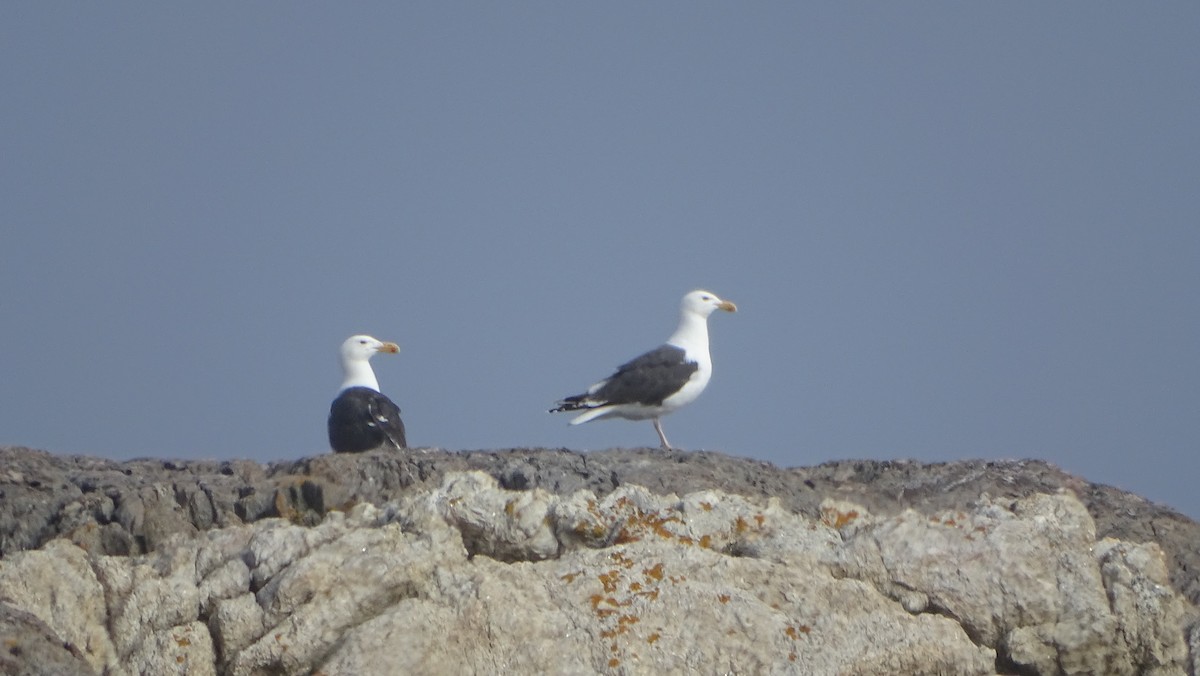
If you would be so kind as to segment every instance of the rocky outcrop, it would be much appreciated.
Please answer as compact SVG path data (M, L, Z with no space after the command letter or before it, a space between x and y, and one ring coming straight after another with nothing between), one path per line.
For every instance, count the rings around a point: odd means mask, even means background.
M791 470L716 454L627 450L582 454L554 450L451 454L437 451L314 458L279 464L138 461L123 463L0 449L0 636L3 673L216 674L554 673L1045 674L1197 674L1200 634L1195 603L1198 526L1184 517L1113 489L1085 483L1043 463L841 463Z

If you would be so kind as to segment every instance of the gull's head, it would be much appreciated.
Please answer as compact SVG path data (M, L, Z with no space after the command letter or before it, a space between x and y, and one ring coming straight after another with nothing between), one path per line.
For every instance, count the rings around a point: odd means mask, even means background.
M354 335L343 342L340 350L343 362L350 362L367 361L378 352L391 353L399 353L399 347L395 343L381 341L369 335Z
M720 310L731 312L736 312L737 308L733 302L723 300L714 294L704 290L695 290L685 295L681 304L681 310L686 313L692 313L707 318L713 311Z

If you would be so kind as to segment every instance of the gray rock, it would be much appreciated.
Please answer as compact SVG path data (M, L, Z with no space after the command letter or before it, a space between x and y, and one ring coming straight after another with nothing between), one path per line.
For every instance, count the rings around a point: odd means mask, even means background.
M207 626L197 620L165 629L153 631L139 641L137 647L124 662L126 674L145 674L191 676L215 676L216 670L214 647Z
M0 556L40 546L56 537L66 537L95 554L131 555L152 552L162 538L191 526L199 531L281 517L302 525L315 525L330 511L344 511L360 503L383 505L417 489L438 487L447 472L482 470L513 490L540 489L563 496L583 489L603 497L625 484L642 485L652 492L684 494L711 489L749 497L776 497L783 508L818 519L823 500L849 500L882 517L910 509L926 514L969 506L985 495L993 499L1013 499L1067 488L1088 508L1099 535L1131 542L1157 542L1165 554L1171 584L1193 603L1200 602L1200 525L1172 510L1110 487L1092 484L1041 461L969 461L929 464L906 461L837 461L813 467L780 469L768 463L707 452L665 453L657 449L617 449L581 454L558 448L456 453L424 448L405 453L332 454L262 465L248 461L184 461L138 460L121 463L82 456L60 456L19 447L0 448Z
M50 629L59 644L67 646L97 674L118 668L118 655L107 626L108 605L103 587L90 566L95 560L79 548L62 539L49 542L43 549L26 552L0 560L0 598L6 605L34 617ZM34 654L24 654L21 661L35 670L39 667Z
M76 646L65 642L48 626L34 614L16 608L8 603L0 602L0 673L15 676L40 676L44 675L61 676L93 676L98 673L82 656Z
M74 646L57 657L98 673L302 674L311 673L675 673L1184 674L1195 665L1196 609L1171 585L1160 544L1098 537L1096 523L1078 499L1066 491L974 500L924 513L875 496L880 512L849 498L850 489L799 512L781 496L737 495L710 486L680 495L621 482L600 492L585 488L577 470L553 478L547 465L508 456L502 472L449 472L434 486L428 469L415 462L414 481L381 508L349 500L315 524L307 523L316 506L312 494L290 502L299 518L275 518L154 536L154 551L136 556L104 555L60 538L0 560L0 604L38 644ZM562 491L504 489L514 481L513 461L527 481L555 481ZM5 666L19 671L31 662L8 656ZM339 472L361 465L334 459Z
M1192 627L1189 639L1189 651L1191 655L1191 660L1189 676L1194 676L1200 673L1200 622L1193 620Z
M1170 588L1162 551L1156 543L1132 544L1106 538L1093 549L1113 615L1120 619L1115 641L1129 656L1131 662L1141 665L1141 674L1171 673L1173 665L1187 662L1189 646L1178 639L1178 627L1189 625L1188 607Z
M551 505L550 494L537 488L532 491L497 491L497 480L481 472L470 472L449 476L443 488L436 493L436 509L445 520L460 531L464 545L471 555L482 554L501 561L536 561L558 556L559 547L549 515Z
M1099 536L1134 542L1157 542L1165 553L1171 584L1193 603L1200 602L1200 525L1172 510L1110 487L1092 484L1041 461L969 461L929 464L906 461L841 461L785 470L767 463L708 452L665 453L657 449L617 449L581 454L558 448L456 453L424 448L405 453L332 454L262 465L248 461L184 461L138 460L121 463L82 456L60 456L19 447L0 448L0 555L38 547L55 537L66 536L92 553L126 555L150 552L165 537L190 523L197 530L248 523L268 518L284 518L304 526L318 523L328 511L343 511L361 503L382 505L416 489L437 487L446 473L478 469L498 479L504 487L519 490L538 488L562 496L584 489L603 497L624 484L642 485L653 492L683 494L709 489L750 497L777 497L783 508L818 518L824 500L849 500L879 515L891 515L910 508L925 514L968 506L985 494L993 499L1014 498L1066 489L1075 493L1091 513Z
M216 663L224 667L253 642L263 636L266 630L265 615L254 594L246 593L229 599L218 601L213 611L209 615L209 629L214 641ZM223 667L222 674L226 671Z
M405 641L413 669L445 662L481 672L510 667L592 673L616 659L626 671L679 671L724 664L757 671L973 673L978 666L1013 673L1197 673L1200 525L1166 508L1109 487L1094 485L1038 461L941 463L846 461L790 470L718 454L626 449L580 454L560 449L454 453L432 450L318 457L278 463L137 460L124 463L0 447L0 619L17 616L22 646L42 646L100 673L142 673L154 666L193 673L300 672L321 666L370 673L370 659L395 659L371 644ZM745 649L744 641L766 641L732 626L731 642L708 636L701 644L679 627L679 618L705 617L701 581L738 608L737 617L757 623L807 594L838 609L828 620L841 631L878 633L885 646L911 645L912 651L842 646L797 612L785 613L793 633L811 643L785 665ZM663 603L634 595L625 606L639 611L613 627L598 622L609 585L639 564L655 557L678 565L680 580L658 590ZM484 632L491 642L446 655L447 631ZM54 660L0 654L4 671L31 673ZM484 603L478 595L548 597L548 605ZM389 551L388 562L408 561L409 573L367 565L370 551ZM656 618L665 628L644 635L645 645L615 641ZM652 656L670 635L693 663ZM591 577L587 604L564 604L575 580ZM765 582L751 586L710 577L713 570ZM767 602L754 590L775 580L786 586ZM332 582L347 571L358 577L343 590ZM612 565L617 554L639 561L627 569Z
M1110 540L1096 544L1092 518L1072 495L1034 495L1007 506L1006 501L983 504L971 511L956 510L927 517L911 510L857 533L840 568L845 574L870 580L886 593L908 606L954 618L975 641L996 649L1000 666L1024 673L1178 673L1187 656L1182 598L1168 591L1162 553L1155 545L1129 545ZM914 591L922 600L913 602Z

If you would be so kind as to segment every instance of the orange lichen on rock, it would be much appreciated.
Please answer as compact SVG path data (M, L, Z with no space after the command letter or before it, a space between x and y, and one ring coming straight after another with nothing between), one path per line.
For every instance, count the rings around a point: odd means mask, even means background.
M601 573L598 578L603 587L604 591L611 593L617 591L620 575L617 570L611 570L606 573Z
M627 544L640 541L641 538L633 534L626 528L622 528L614 540L614 544Z
M610 554L610 559L616 564L627 569L632 567L634 564L634 560L628 557L621 551L616 551Z
M855 521L861 515L855 510L844 512L832 508L822 509L821 517L821 521L831 528L839 529Z
M651 600L656 600L659 595L659 590L657 589L647 591L639 592L638 595L645 597Z
M683 523L682 520L676 517L661 517L649 516L644 519L646 525L650 527L656 534L665 539L675 538L675 534L664 526L669 523Z
M790 638L794 640L798 639L800 634L809 634L812 628L807 625L801 625L797 626L788 625L785 629L785 634Z
M607 530L599 524L587 524L581 523L573 529L575 534L581 537L596 539L602 538L607 534Z

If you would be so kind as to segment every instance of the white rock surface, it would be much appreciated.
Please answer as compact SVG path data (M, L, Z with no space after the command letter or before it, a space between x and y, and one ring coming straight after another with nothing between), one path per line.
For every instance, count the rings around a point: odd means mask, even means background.
M818 521L792 513L773 500L759 501L709 490L676 497L626 485L601 498L585 490L561 497L541 491L505 491L483 472L448 473L439 489L413 492L380 510L364 503L309 528L276 519L169 538L152 554L135 557L93 555L62 539L0 560L0 601L31 614L79 651L97 673L142 674L647 673L911 674L1076 673L1183 675L1194 663L1195 609L1170 587L1158 545L1097 539L1090 515L1072 495L1038 495L1015 501L983 501L970 508L927 516L911 511L879 518L850 501L828 501Z

